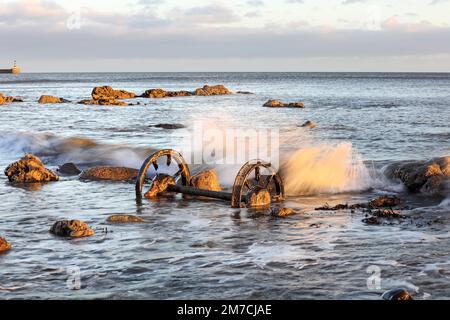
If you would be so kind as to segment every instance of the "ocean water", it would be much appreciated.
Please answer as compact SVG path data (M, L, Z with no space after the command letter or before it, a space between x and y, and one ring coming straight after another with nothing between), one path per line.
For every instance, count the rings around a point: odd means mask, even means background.
M4 175L0 175L0 234L13 244L13 249L0 257L0 299L28 298L187 299L378 299L385 290L404 286L418 299L450 298L450 210L448 198L407 194L402 186L383 177L382 168L390 162L450 155L450 74L314 73L64 73L42 74L0 75L0 93L24 98L24 102L0 106L0 169L29 152L37 154L51 170L66 162L74 162L83 169L99 164L139 168L146 156L157 148L181 148L187 130L166 130L152 126L161 123L183 124L189 130L199 123L209 128L280 130L280 163L283 167L288 195L285 205L294 208L298 214L280 220L248 209L233 209L227 202L167 196L157 200L136 202L133 184L116 182L82 182L76 177L62 177L59 182L28 186L11 185ZM56 95L75 102L89 97L93 86L108 85L138 93L158 87L170 90L192 90L207 84L223 84L234 91L251 91L251 95L237 94L224 96L129 100L142 104L124 107L88 106L76 104L40 105L36 102L42 94ZM396 194L407 199L406 221L389 225L373 226L364 224L362 213L315 211L315 207L328 204L365 202L381 194ZM97 231L94 237L72 240L59 239L47 233L53 222L61 218L82 219ZM140 215L146 221L140 224L110 225L105 221L108 216L117 213ZM263 109L262 104L271 98L287 101L305 101L305 109ZM239 166L226 167L216 166L223 188L229 189ZM308 119L318 126L311 130L300 126ZM81 288L74 290L72 279L79 277ZM93 148L83 148L87 141Z

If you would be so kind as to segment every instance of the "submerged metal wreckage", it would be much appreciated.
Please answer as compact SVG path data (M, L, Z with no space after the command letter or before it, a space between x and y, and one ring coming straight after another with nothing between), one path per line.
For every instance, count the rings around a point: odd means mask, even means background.
M152 154L145 160L140 169L136 182L136 196L138 200L142 199L143 185L148 184L150 191L155 188L154 197L167 191L172 192L181 193L187 195L199 196L230 201L233 208L267 206L271 203L284 201L285 197L283 182L279 174L272 168L271 164L260 160L255 160L249 161L242 166L235 179L231 192L215 191L202 189L191 186L190 172L186 163L181 154L174 150L170 149L163 149ZM160 173L160 166L164 165L168 169L174 161L178 167L178 171L173 174ZM153 168L153 174L149 178L148 171ZM165 157L165 162L161 161Z

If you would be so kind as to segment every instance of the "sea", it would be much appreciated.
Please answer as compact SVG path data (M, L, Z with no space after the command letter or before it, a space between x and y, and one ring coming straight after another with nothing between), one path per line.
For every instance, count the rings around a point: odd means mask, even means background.
M12 243L12 249L0 256L0 299L365 299L378 300L385 291L403 287L416 299L450 299L450 195L429 196L409 193L401 183L387 178L383 170L393 162L430 159L450 155L450 74L444 73L24 73L19 75L0 75L0 93L22 98L24 102L0 105L0 235ZM195 150L212 145L208 139L194 141L195 147L185 145L199 128L217 134L230 131L270 133L278 139L272 148L277 164L282 169L287 198L281 205L294 209L295 215L283 218L273 217L268 211L233 207L226 201L167 194L158 199L137 201L134 182L85 181L76 176L61 176L60 181L42 184L16 185L9 183L2 170L28 152L38 156L50 170L70 161L83 170L96 166L121 166L139 169L146 158L158 149ZM147 89L192 90L206 85L222 84L234 92L244 91L252 94L235 93L230 95L176 97L159 99L141 98L129 99L130 106L81 105L76 102L90 98L93 87L107 85L141 94ZM365 203L381 195L395 195L405 199L404 218L380 225L364 224L365 213L357 210L314 210L325 205ZM48 232L52 224L60 219L81 219L96 231L93 237L61 240ZM206 167L216 169L223 190L230 192L237 172L247 159L228 164L210 161L189 163L192 173ZM110 224L105 220L112 214L136 215L144 219L144 223ZM267 108L262 105L269 99L305 103L305 108ZM44 105L37 102L43 94L65 98L71 102ZM157 124L176 124L185 128L160 128ZM216 154L223 144L215 141L212 148ZM302 127L306 121L315 122L316 128Z

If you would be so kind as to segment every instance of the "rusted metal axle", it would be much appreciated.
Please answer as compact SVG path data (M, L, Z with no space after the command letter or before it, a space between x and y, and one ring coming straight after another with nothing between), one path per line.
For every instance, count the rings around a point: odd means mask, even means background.
M274 201L283 201L285 197L283 183L281 178L271 165L260 160L255 160L247 162L239 171L237 175L231 192L214 191L201 189L190 186L190 173L188 167L183 158L178 152L169 149L165 149L154 153L145 160L139 172L136 184L136 193L137 199L142 199L142 194L143 186L147 179L147 173L151 166L153 166L155 173L153 178L150 183L150 188L158 176L158 170L159 168L158 159L164 156L168 157L164 163L169 167L173 159L176 161L179 169L173 176L176 184L169 184L165 190L189 195L206 197L228 201L231 201L231 206L237 208L247 206L257 206L261 203L267 204ZM261 170L269 171L268 175L262 175Z

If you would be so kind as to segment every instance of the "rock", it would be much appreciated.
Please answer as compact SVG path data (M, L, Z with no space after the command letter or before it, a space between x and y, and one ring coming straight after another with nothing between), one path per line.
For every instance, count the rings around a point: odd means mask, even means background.
M80 179L85 180L99 180L120 181L128 181L136 179L138 174L138 170L136 169L124 167L94 167L82 172Z
M394 195L395 196L381 196L369 202L369 206L373 208L392 207L398 206L399 205L403 203L404 201L403 199L399 198Z
M103 86L101 87L95 87L92 92L91 94L93 99L96 100L107 100L124 99L128 99L135 98L137 94L123 90L116 90L114 89L110 86Z
M313 122L308 120L309 121L307 121L301 125L301 127L305 127L311 129L315 128L316 126L317 125Z
M272 215L278 217L286 217L294 214L295 213L293 209L292 208L280 207L276 207L272 209L271 214Z
M191 177L190 183L193 187L206 190L215 191L221 191L222 189L216 172L214 169L210 169L212 170L203 171Z
M94 235L94 231L84 222L79 220L61 220L63 221L58 221L54 223L49 232L57 236L64 237L78 238L81 237L88 237Z
M43 104L53 104L69 102L68 100L61 98L48 95L42 95L39 100L38 103Z
M265 103L264 103L263 107L282 108L304 108L304 103L302 102L297 102L285 103L281 101L277 100L269 100Z
M132 215L123 215L119 214L117 215L112 215L107 218L107 222L112 223L129 223L140 222L144 222L144 220L140 217L139 217Z
M188 91L184 91L182 90L180 91L171 91L167 92L167 96L170 97L177 97L192 96L195 94L193 93Z
M201 96L220 95L225 95L232 94L232 92L224 86L222 85L216 85L212 86L206 85L201 88L196 89L195 91L195 95Z
M0 105L15 102L22 102L24 101L20 98L16 98L11 96L4 96L1 92L0 94Z
M449 179L450 175L450 156L444 156L446 157L435 158L428 161L417 161L399 162L388 165L384 173L388 178L401 180L410 192L420 192L431 195L438 194L444 194L446 183Z
M235 93L240 94L246 95L250 95L254 94L254 93L247 91L238 91Z
M91 105L100 105L119 106L128 106L129 104L125 102L113 99L105 99L95 100L89 99L87 100L83 100L78 102L78 104Z
M386 292L382 294L382 299L385 300L413 300L413 299L409 292L403 289L391 289L393 290L386 291Z
M9 165L5 170L5 174L8 178L10 182L31 183L36 182L40 182L55 181L59 180L58 175L51 171L46 169L39 158L31 154L27 154L19 160Z
M370 217L363 219L362 222L370 225L379 225L380 223L376 216L370 216Z
M140 96L147 98L162 98L167 97L167 91L164 90L159 88L154 89L147 90Z
M74 163L66 163L58 167L58 173L64 175L78 175L82 172L81 171Z
M255 187L248 193L247 198L247 207L265 207L270 205L271 201L271 196L268 190L263 188L257 187Z
M156 178L155 178L151 187L144 195L145 198L154 198L156 197L165 191L169 186L170 185L175 185L176 183L175 179L171 176L164 174L158 174Z
M178 129L185 128L185 126L181 124L170 124L163 123L159 124L149 126L152 127L166 129L170 130L171 129Z
M8 240L4 239L6 238L0 237L0 253L2 253L11 249L11 244L6 241Z

